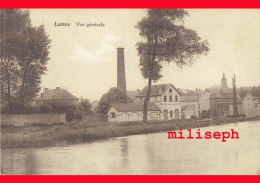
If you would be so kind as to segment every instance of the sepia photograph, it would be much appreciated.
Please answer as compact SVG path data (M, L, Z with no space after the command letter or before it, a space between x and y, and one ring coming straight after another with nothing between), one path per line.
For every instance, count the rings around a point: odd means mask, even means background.
M1 115L0 137L1 141L0 157L1 174L14 175L195 175L260 175L260 13L259 9L115 9L19 9L0 9Z

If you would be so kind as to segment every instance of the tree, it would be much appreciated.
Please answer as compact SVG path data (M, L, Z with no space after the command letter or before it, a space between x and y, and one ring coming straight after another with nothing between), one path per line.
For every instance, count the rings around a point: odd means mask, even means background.
M207 41L202 41L195 31L184 27L183 22L185 16L188 16L188 12L182 9L149 9L147 12L147 17L142 18L142 20L138 22L137 28L140 30L140 35L143 39L143 41L137 43L137 50L140 57L140 64L139 64L141 72L144 78L148 80L148 88L144 102L144 109L143 122L147 123L147 104L149 100L150 96L152 80L154 83L162 77L161 72L162 67L162 63L168 63L173 62L177 64L177 66L181 67L185 65L192 65L197 57L201 55L206 54L209 50Z
M0 51L1 73L1 98L2 104L6 105L9 111L10 111L15 102L13 97L16 96L16 92L18 89L17 85L18 83L18 63L15 54L19 48L17 45L20 39L21 31L27 27L25 26L30 26L30 20L28 11L24 11L17 9L0 9L0 28L1 32L0 36L1 46Z
M113 88L112 88L106 93L102 96L97 107L97 112L102 114L106 114L106 111L111 104L114 103L124 103L131 102L131 101L127 95L119 89L115 87Z
M80 106L83 110L83 112L87 114L91 114L92 112L91 108L91 104L89 100L87 99L82 99L79 105L80 105Z
M37 95L40 90L41 75L45 74L47 61L49 60L48 55L49 55L50 41L46 33L43 24L38 27L31 26L29 11L16 9L4 9L0 11L1 19L0 25L1 31L1 56L0 54L1 62L1 85L2 99L7 105L10 111L12 107L12 103L19 104L20 111L24 111L24 107L26 103L30 103Z
M40 90L41 77L47 69L46 65L49 59L48 54L49 56L50 41L46 33L43 25L37 27L28 27L22 31L22 34L18 45L20 49L16 53L15 55L18 61L19 69L19 73L20 83L19 91L20 107L23 112L25 101L28 102L32 101L36 97Z

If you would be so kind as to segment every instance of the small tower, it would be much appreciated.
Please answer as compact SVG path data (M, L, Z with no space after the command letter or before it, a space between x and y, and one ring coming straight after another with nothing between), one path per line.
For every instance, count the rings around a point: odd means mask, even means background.
M122 92L126 93L126 84L125 71L124 54L124 48L117 48L117 88L119 88Z
M227 81L225 77L225 75L223 72L223 78L221 80L221 88L223 89L227 89L228 88L227 85Z

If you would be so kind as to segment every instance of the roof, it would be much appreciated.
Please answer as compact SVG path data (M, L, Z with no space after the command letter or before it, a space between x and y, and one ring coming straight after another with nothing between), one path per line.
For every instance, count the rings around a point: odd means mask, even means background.
M72 100L76 100L80 99L76 97L64 89L58 87L55 89L45 89L45 91L41 94L37 100L51 100L60 99Z
M217 86L213 86L211 87L206 89L206 91L208 91L210 93L218 93L222 92L227 93L232 93L233 92L231 88L222 88L222 86L220 85L215 85Z
M179 95L183 95L178 91L179 90L172 85L173 84L168 83L168 84L152 85L151 87L151 91L150 96L157 96L163 94L169 86L171 86L176 90ZM147 90L148 90L148 86L147 86L143 88L139 94L139 95L136 96L146 96Z
M141 103L117 103L115 104L111 104L107 111L109 111L110 108L113 107L119 112L128 112L139 111L143 111L143 105L145 104ZM147 107L147 111L160 111L160 109L156 104L152 103L148 103Z
M137 91L126 91L127 96L133 100L135 100L137 95L139 95L140 91L136 90Z
M213 93L210 95L210 99L232 99L233 101L233 93ZM241 103L242 101L239 94L237 92L237 103Z
M245 94L247 95L243 97L243 100L245 100L245 98L249 97L253 99L251 100L258 100L257 97L253 96L255 95L249 94Z
M199 101L200 97L201 96L182 96L182 102L195 102Z
M181 111L185 111L190 108L194 108L195 107L194 103L193 105L185 105L181 107Z

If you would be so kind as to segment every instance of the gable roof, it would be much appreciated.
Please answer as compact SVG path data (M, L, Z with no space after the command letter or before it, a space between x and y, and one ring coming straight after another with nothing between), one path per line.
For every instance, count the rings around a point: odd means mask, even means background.
M167 88L171 86L176 90L178 94L182 96L182 94L178 91L179 90L172 85L173 84L168 83L168 84L152 85L151 87L151 91L150 96L159 96L165 92ZM147 90L148 90L148 86L147 86L143 88L139 94L140 95L136 95L140 97L142 96L146 96Z
M244 100L248 97L252 98L252 100L258 100L254 95L247 93L246 96L243 97L243 101Z
M76 97L67 91L67 90L57 87L56 89L48 89L43 92L39 97L37 100L51 100L62 99L71 100L75 100L80 99Z
M107 111L109 111L110 108L113 107L119 112L128 112L139 111L143 111L143 105L145 104L141 103L114 103L116 104L111 104ZM147 107L147 111L160 111L160 109L156 104L152 103L148 103Z

